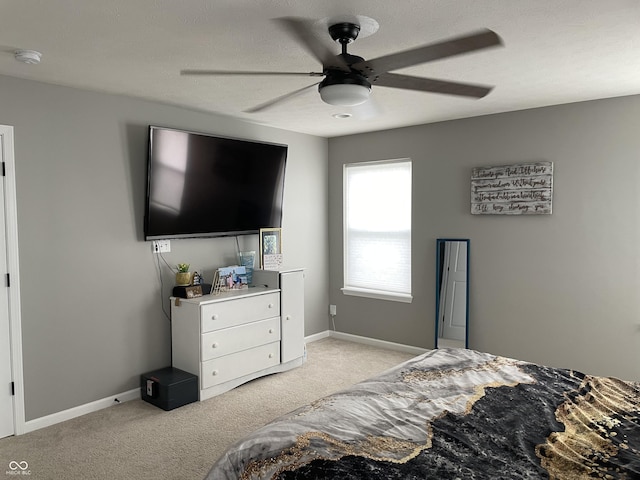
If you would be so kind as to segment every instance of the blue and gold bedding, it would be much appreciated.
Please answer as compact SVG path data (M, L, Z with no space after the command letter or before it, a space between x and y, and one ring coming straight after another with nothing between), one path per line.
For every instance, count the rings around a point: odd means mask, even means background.
M569 479L596 478L627 479L640 478L640 384L609 378L590 376L571 370L552 368L471 350L441 349L428 352L346 390L320 399L272 422L232 446L213 467L208 476L208 480L379 479Z

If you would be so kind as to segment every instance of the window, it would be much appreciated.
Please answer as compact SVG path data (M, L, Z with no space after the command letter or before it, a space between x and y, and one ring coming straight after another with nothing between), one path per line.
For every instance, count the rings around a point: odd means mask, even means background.
M411 208L412 164L410 159L348 164L344 166L344 288L342 289L345 294L400 301L411 302Z

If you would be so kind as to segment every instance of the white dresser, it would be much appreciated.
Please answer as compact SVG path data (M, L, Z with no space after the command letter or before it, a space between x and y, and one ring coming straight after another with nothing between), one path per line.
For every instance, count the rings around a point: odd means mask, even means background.
M190 299L171 298L172 339L172 366L199 376L199 400L210 398L258 377L287 370L302 365L304 358L304 275L301 269L278 271L254 271L254 287Z

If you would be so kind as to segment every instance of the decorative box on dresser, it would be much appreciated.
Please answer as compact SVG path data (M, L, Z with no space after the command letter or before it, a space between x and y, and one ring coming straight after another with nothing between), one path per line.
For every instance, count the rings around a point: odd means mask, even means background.
M254 270L253 275L253 286L247 289L225 292L188 299L171 298L172 342L172 366L199 376L199 399L204 400L225 392L255 378L288 370L302 365L304 360L304 274L302 269L289 269L278 271Z

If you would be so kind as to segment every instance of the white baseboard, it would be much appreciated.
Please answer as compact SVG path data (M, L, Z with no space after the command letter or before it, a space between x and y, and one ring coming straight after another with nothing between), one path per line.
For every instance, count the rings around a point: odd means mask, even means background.
M49 415L25 422L23 433L27 433L65 421L121 403L141 398L140 388L138 388L115 395ZM427 349L355 335L329 330L305 337L305 342L309 343L330 337L336 338L342 340L365 344L377 347L382 348L410 353L417 355L424 353Z
M329 337L331 335L329 330L327 330L322 332L308 336L307 335L304 339L306 343L310 343L325 338Z
M316 341L325 338L330 337L352 342L366 344L372 346L419 355L429 350L428 349L402 344L366 337L365 337L331 330L327 330L317 334L305 337L305 341L310 342Z
M23 433L27 433L84 415L90 413L124 402L141 398L140 388L135 389L105 398L69 409L49 415L25 422Z

